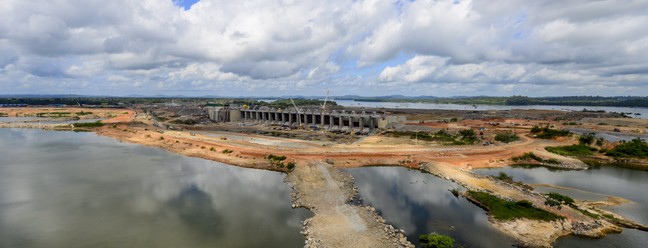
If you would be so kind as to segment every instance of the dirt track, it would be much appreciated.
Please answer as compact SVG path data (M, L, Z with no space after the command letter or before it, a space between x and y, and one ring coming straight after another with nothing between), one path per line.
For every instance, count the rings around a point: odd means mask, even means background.
M298 167L288 175L288 179L292 184L296 194L294 201L295 206L305 207L311 210L316 216L305 221L305 234L307 238L307 247L414 247L411 243L407 241L403 233L396 231L392 226L385 224L383 219L375 213L372 208L347 204L355 195L355 191L352 185L352 179L348 174L336 169L325 163L315 161Z

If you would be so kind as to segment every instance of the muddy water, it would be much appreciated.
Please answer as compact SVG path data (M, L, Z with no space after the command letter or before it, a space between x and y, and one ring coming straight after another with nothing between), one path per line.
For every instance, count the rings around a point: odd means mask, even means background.
M124 143L90 133L52 132L37 130L0 129L0 247L301 247L304 242L300 222L310 214L306 211L290 209L290 188L282 182L283 175L275 172L238 168L200 159L182 157L159 149Z
M417 171L399 167L366 167L346 170L355 177L355 182L364 203L375 207L388 222L397 228L405 230L410 241L418 245L418 235L434 232L452 236L458 244L462 244L466 247L509 247L514 244L514 240L490 226L484 211L463 198L455 198L448 189L457 188L457 184Z
M512 176L514 180L530 184L547 184L561 187L557 189L553 187L539 187L538 190L544 192L558 192L576 199L587 200L600 200L607 195L620 196L633 202L609 208L628 218L644 224L648 224L648 184L648 172L608 166L602 166L583 171L552 171L545 168L534 168L530 169L509 167L496 169L487 169L473 170L477 173L487 175L496 175L502 172ZM648 232L625 229L621 234L610 235L601 239L591 239L575 237L562 238L556 243L556 247L645 247L648 242Z

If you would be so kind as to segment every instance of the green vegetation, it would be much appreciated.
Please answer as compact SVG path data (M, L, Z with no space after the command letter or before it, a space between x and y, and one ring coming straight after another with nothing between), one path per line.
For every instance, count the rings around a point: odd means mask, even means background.
M284 167L289 170L287 171L291 171L295 168L296 164L295 162L290 162L286 164L284 164L285 159L286 161L286 156L279 156L271 154L269 154L265 156L265 159L269 161L272 165L279 167Z
M222 153L227 154L233 153L235 151L228 149L224 149L222 152Z
M544 204L548 206L555 207L557 207L557 209L561 209L563 204L568 205L575 209L577 209L575 205L574 206L574 201L571 197L559 194L559 193L552 192L547 194L545 194L549 197L545 200Z
M595 142L596 138L596 134L594 133L587 133L589 134L584 134L579 137L579 143L585 145L590 145Z
M536 126L535 126L531 129L531 133L536 135L538 138L545 139L552 139L556 137L567 136L571 133L569 131L564 129L560 130L552 129L548 127L543 127L543 128Z
M82 111L80 112L76 112L74 113L78 116L89 115L94 113L92 112L86 112Z
M266 159L274 161L282 161L286 159L286 156L278 156L271 154L269 154L265 156Z
M533 207L532 203L526 200L518 201L517 202L504 200L485 192L468 191L469 195L475 200L484 206L490 213L494 217L499 220L510 220L519 218L536 219L534 220L550 221L565 218L541 209Z
M586 156L591 155L598 149L582 144L574 144L576 145L564 146L555 146L545 147L546 150L553 153L565 156Z
M503 172L500 172L499 175L494 177L495 178L502 181L525 188L531 190L535 189L534 188L521 182L515 181L514 182L513 177Z
M8 117L8 113L2 112L0 112L0 117Z
M571 205L575 202L571 197L563 195L558 193L552 192L551 192L547 194L548 197L557 201L563 204Z
M104 125L104 124L98 121L94 122L90 122L78 123L73 123L73 126L76 128L89 128L100 127Z
M390 136L395 137L405 137L409 136L410 139L423 140L421 141L437 142L441 143L445 145L468 145L473 144L477 142L477 138L476 134L473 130L469 129L459 131L458 133L454 135L449 133L446 129L442 129L435 133L419 132L402 132L396 131L391 133Z
M532 152L529 152L517 157L513 157L512 160L515 162L531 161L535 161L546 164L559 164L561 163L557 160L552 158L548 159L544 159L536 155Z
M216 150L213 146L212 148L211 146L210 151L216 151ZM177 140L176 143L178 142Z
M497 141L499 141L504 143L508 143L520 140L520 139L516 134L511 132L506 132L508 133L500 133L496 134L495 139Z
M454 240L452 237L445 235L438 234L434 232L433 233L420 235L419 238L420 244L422 248L450 248L454 247Z
M606 153L607 156L616 157L631 158L629 157L637 158L641 158L648 157L648 144L639 138L636 138L632 140L618 145Z
M294 162L289 162L286 166L286 168L290 171L294 170L295 166L296 168L296 163Z

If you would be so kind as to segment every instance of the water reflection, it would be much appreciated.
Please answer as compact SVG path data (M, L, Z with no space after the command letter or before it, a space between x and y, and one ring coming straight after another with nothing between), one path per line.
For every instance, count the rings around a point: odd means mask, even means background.
M600 194L619 196L635 202L610 208L612 210L643 224L648 224L648 196L644 189L648 188L648 172L609 166L600 166L584 171L551 171L545 168L535 168L529 169L508 167L504 168L475 170L476 173L487 175L496 175L503 171L512 176L514 180L530 184L549 184L573 189L554 190L545 188L540 191L560 192L576 199L590 200L591 195ZM648 242L648 233L634 230L624 229L623 233L613 235L597 240L575 237L567 237L559 240L555 246L560 247L644 247ZM582 192L591 192L586 195Z
M228 166L204 160L184 157L153 148L117 142L109 138L98 137L91 133L51 132L35 130L0 129L0 247L263 247L298 247L303 245L304 238L300 233L300 222L310 214L306 210L291 210L289 189L282 181L283 176L279 173Z
M447 190L457 187L457 185L430 175L398 167L367 167L347 170L356 178L355 182L364 203L375 207L388 222L405 231L410 241L418 244L418 235L433 232L449 235L456 239L458 243L473 247L505 247L510 246L514 243L512 239L490 226L484 211L462 198L456 198Z

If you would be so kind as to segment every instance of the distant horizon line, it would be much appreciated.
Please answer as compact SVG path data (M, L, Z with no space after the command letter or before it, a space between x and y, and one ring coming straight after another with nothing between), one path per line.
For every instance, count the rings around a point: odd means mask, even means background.
M276 98L280 99L289 98L325 98L325 95L295 95L273 96L226 96L210 95L198 96L176 95L105 95L83 94L0 94L0 98L30 98L41 97L45 98L50 97L97 97L132 98L201 98L254 98L263 98L272 99ZM392 98L396 99L403 98L419 98L423 99L428 98L435 98L440 99L447 98L451 99L456 98L498 98L517 97L540 98L554 98L577 97L621 98L630 98L635 97L639 98L648 96L632 95L601 96L599 95L574 95L552 96L533 96L519 95L497 96L482 95L472 96L443 96L421 95L416 96L398 95L380 95L374 96L352 95L339 95L335 96L328 96L328 98L349 98L353 97L362 98Z

